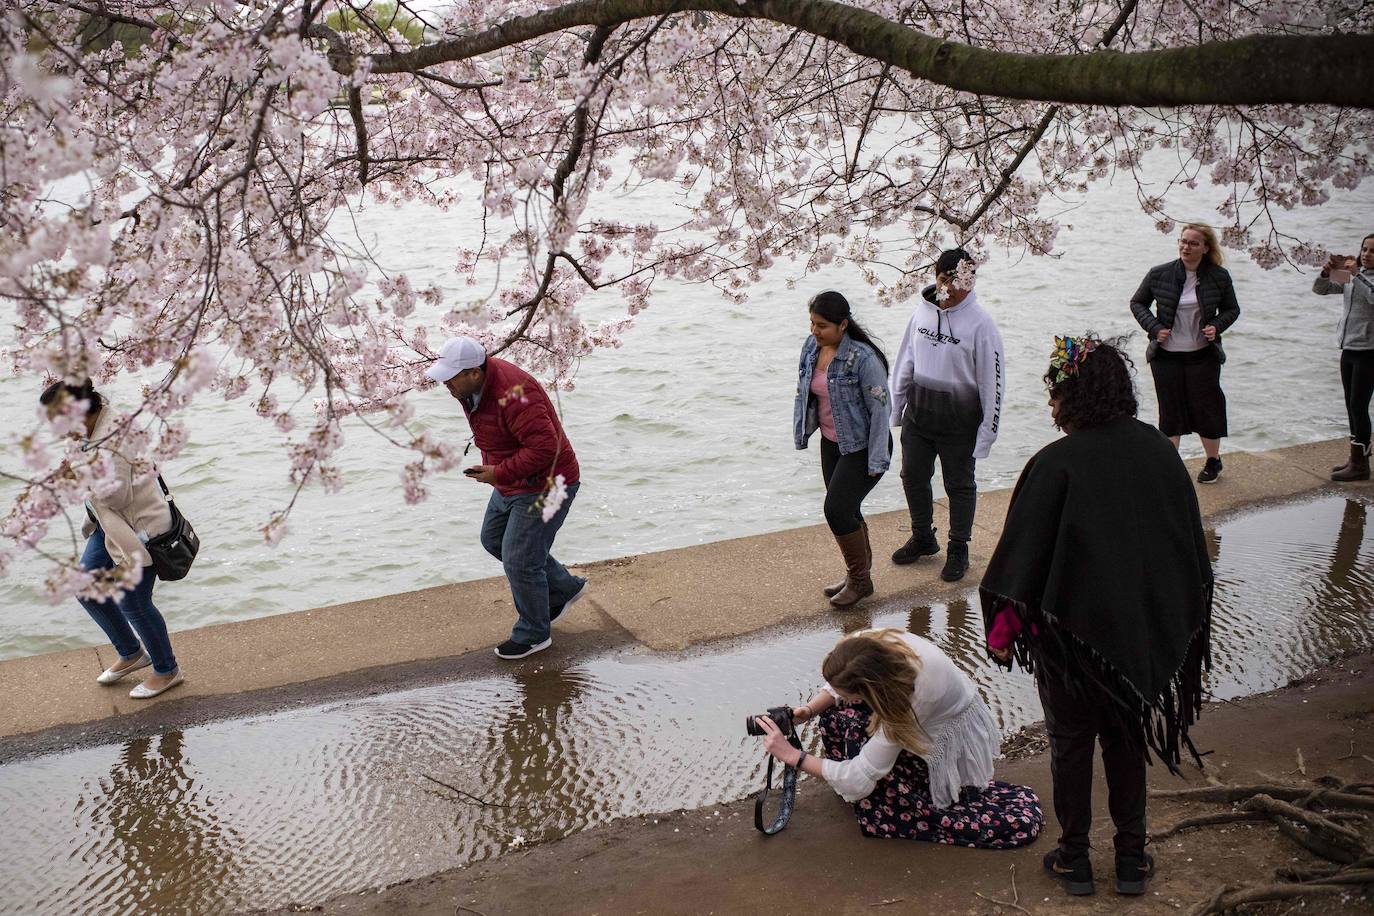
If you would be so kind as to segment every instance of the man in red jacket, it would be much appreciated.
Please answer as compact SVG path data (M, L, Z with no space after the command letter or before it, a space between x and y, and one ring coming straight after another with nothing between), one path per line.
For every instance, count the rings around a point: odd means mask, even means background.
M481 528L481 545L503 564L519 617L510 638L494 650L503 659L520 659L551 646L550 625L586 592L587 580L573 575L549 553L579 486L579 465L553 405L540 383L516 365L487 355L479 342L465 336L447 339L426 375L443 384L462 406L484 463L463 470L472 479L494 487Z

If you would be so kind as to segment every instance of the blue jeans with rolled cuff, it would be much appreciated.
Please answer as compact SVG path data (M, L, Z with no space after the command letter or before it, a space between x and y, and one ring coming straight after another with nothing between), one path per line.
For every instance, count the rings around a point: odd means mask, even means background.
M141 644L151 658L155 672L164 675L175 672L178 668L164 619L151 600L156 577L153 567L146 567L139 584L118 598L99 601L83 598L77 600L100 627L123 660L139 656ZM90 571L114 568L115 564L107 549L103 530L98 527L88 540L81 561L82 570Z
M561 607L584 587L585 579L574 576L550 554L553 542L567 515L580 484L574 483L567 486L566 498L556 514L547 522L543 521L539 493L523 494L507 497L493 489L481 528L481 543L488 553L502 562L519 618L512 631L511 639L524 644L537 645L550 637L550 609Z

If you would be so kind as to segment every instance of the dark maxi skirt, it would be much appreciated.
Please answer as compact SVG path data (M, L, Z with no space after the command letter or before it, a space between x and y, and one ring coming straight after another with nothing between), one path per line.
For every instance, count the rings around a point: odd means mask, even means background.
M1031 844L1039 834L1044 820L1038 796L1030 788L993 780L983 788L964 787L957 803L941 810L932 806L927 765L922 759L905 750L901 751L891 772L877 783L873 792L853 806L862 832L867 836L908 839L979 848L1011 848ZM868 739L869 708L864 704L842 704L826 710L818 721L826 758L839 761L856 757Z
M1150 363L1157 396L1160 430L1165 436L1172 437L1195 433L1204 438L1219 439L1227 436L1226 400L1220 384L1221 362L1214 347L1208 346L1194 352L1171 352L1159 347Z

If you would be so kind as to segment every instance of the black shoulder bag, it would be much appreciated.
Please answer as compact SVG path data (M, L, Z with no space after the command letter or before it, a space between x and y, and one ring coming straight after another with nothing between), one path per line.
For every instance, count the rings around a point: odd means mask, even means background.
M165 581L176 581L184 578L188 573L199 550L200 542L192 526L180 512L160 473L157 478L171 514L171 526L167 531L149 539L144 545L150 556L157 577Z

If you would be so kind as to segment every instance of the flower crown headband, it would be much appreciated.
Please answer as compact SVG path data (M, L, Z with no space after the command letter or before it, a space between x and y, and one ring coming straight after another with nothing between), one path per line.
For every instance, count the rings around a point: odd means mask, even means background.
M1100 343L1096 338L1088 337L1055 336L1056 346L1050 361L1051 368L1057 370L1054 382L1056 385L1062 383L1071 377L1077 377L1079 367L1089 353L1095 350Z

